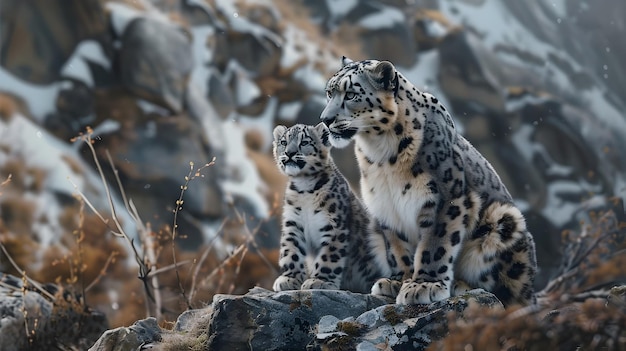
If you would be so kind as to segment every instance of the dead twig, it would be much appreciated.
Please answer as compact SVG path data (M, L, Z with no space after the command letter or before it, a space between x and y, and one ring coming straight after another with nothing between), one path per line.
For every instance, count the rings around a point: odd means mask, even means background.
M118 219L116 206L114 205L112 193L105 178L104 172L98 159L96 151L93 145L94 141L91 137L93 133L93 129L87 127L86 133L72 139L72 141L82 141L87 145L90 151L103 185L109 209L114 226L112 227L107 219L105 219L71 180L70 180L77 192L89 207L111 230L113 234L126 240L134 255L135 260L138 266L138 278L142 281L147 298L146 303L150 300L155 303L155 317L160 317L161 306L160 305L160 293L158 287L158 282L154 283L155 275L151 285L148 281L148 276L155 262L146 262L145 255L140 255L134 244L134 240L126 233ZM139 218L132 202L127 199L124 191L116 168L109 153L107 152L108 159L123 197L126 209L138 228L140 239L148 237L147 233L148 229ZM148 314L152 315L149 311L148 307Z
M174 215L171 237L172 258L175 266L177 266L177 263L175 241L177 235L178 219L178 215L182 209L184 193L188 188L189 182L197 177L205 177L201 173L202 170L215 164L215 156L211 161L196 169L194 169L194 163L189 161L190 170L187 176L185 176L185 183L179 188L181 189L179 197L175 203L175 207L173 211ZM188 309L192 309L190 298L187 296L181 280L179 271L176 267L175 271L179 289Z

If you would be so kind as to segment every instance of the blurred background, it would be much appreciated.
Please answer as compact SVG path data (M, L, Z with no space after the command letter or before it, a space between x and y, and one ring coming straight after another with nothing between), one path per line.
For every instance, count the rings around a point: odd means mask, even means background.
M340 57L388 59L420 89L434 94L450 109L460 131L493 164L527 218L528 226L535 238L540 271L536 288L542 288L562 263L561 237L594 219L594 214L612 208L623 220L626 191L626 44L626 2L619 0L500 1L496 0L33 0L1 0L0 11L0 240L19 268L0 253L0 271L19 275L22 268L31 279L63 285L85 296L87 304L106 313L111 326L127 325L147 315L160 315L162 322L172 321L185 308L207 305L215 293L244 293L255 284L269 289L275 277L284 181L271 158L271 132L275 124L316 123L325 104L324 83L340 66ZM146 294L129 240L111 233L113 209L142 261L152 268L148 289L160 297L158 314L151 294ZM334 150L335 162L358 190L358 171L352 150ZM119 175L120 188L106 152Z

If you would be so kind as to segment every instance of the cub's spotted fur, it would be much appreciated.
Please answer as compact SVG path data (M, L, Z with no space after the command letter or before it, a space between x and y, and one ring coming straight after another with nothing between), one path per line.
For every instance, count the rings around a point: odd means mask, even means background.
M379 279L372 288L372 293L396 297L396 303L428 303L441 300L461 291L479 287L492 292L505 304L528 304L534 301L533 284L536 267L534 242L526 227L524 218L491 165L472 145L457 132L448 111L434 96L420 91L395 69L391 62L371 60L353 62L344 57L343 66L327 83L328 103L321 117L330 130L330 139L333 146L344 147L353 139L361 175L362 199L372 216L370 244L378 262L389 279Z
M296 125L288 129L284 126L277 126L274 130L273 153L279 169L288 177L288 185L285 192L279 265L283 273L275 281L273 287L274 291L304 289L343 289L359 292L369 292L372 285L380 276L373 267L373 259L367 252L366 236L368 220L365 209L331 159L329 152L330 148L328 129L321 123L316 126Z

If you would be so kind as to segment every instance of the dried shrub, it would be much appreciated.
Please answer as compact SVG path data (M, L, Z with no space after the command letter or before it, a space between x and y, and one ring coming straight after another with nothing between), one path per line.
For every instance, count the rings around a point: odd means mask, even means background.
M602 300L592 299L582 303L566 304L556 309L546 308L509 308L505 310L495 310L470 309L465 314L465 321L452 314L449 319L449 333L447 337L430 345L429 350L527 350L531 351L552 350L626 350L626 310L607 308Z

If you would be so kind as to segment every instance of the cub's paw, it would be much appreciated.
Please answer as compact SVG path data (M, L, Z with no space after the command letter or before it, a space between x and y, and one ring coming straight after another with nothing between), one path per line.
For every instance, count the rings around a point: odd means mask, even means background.
M338 290L339 288L336 284L318 279L314 278L311 278L304 281L301 286L301 289L305 290L306 289L321 289L334 290Z
M387 278L381 278L375 282L371 289L371 294L374 295L384 296L394 298L398 295L402 282L400 281Z
M396 304L429 304L433 302L440 301L450 297L450 292L448 287L442 281L434 282L417 282L409 280L406 280L402 285L396 299Z
M273 285L273 290L277 292L280 291L292 290L296 290L300 289L301 282L297 279L285 276L279 276L275 281Z

